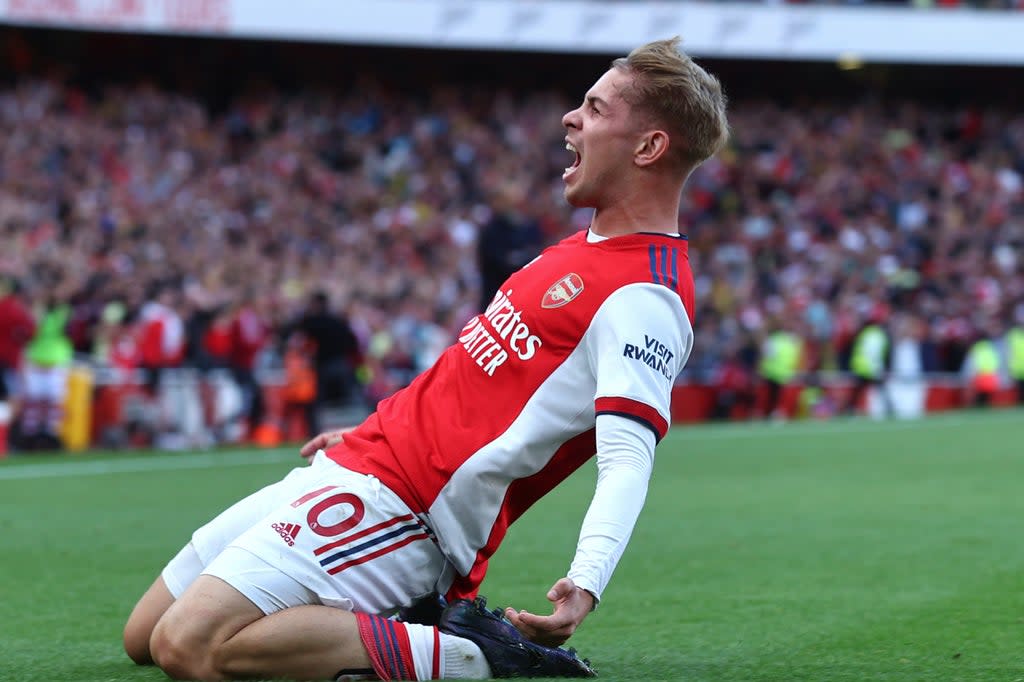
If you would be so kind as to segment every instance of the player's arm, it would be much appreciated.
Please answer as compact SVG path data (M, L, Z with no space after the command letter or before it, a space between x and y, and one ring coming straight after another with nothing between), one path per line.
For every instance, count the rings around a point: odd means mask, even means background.
M598 480L594 495L582 526L576 553L567 577L561 579L549 590L547 597L555 609L551 616L542 616L510 609L505 614L527 637L542 644L557 645L567 640L583 620L596 606L601 593L624 550L643 505L653 464L656 440L653 432L645 426L625 417L608 414L597 416L597 440Z
M668 289L654 285L634 285L612 296L600 310L584 340L598 384L595 398L598 482L582 527L576 553L567 577L558 581L547 594L555 609L549 617L510 609L505 614L528 638L554 646L567 640L598 601L624 551L646 497L656 444L668 429L670 390L690 351L693 334L678 297Z

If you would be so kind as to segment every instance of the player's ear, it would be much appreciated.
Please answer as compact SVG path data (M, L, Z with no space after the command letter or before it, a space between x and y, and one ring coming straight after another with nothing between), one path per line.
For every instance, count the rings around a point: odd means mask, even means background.
M634 157L634 161L638 166L645 167L652 164L667 154L670 144L669 136L665 131L659 130L652 130L645 133L641 138L635 150Z

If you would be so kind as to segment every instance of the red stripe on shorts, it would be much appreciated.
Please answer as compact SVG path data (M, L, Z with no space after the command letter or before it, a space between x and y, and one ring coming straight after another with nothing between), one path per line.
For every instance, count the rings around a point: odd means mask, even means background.
M292 503L290 504L294 509L322 494L337 487L338 486L330 485L311 492L304 495Z
M440 661L441 651L439 633L439 629L435 626L433 629L434 640L432 670L432 679L440 679Z

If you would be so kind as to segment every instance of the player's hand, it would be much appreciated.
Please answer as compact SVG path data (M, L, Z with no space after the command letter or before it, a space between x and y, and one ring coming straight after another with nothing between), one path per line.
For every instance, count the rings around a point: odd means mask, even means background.
M309 461L315 455L318 450L325 450L341 441L344 433L350 431L355 427L347 427L338 430L325 432L320 434L309 441L300 448L300 456Z
M522 610L517 611L510 607L505 610L505 616L530 640L546 646L559 646L569 639L579 625L594 607L593 595L581 588L576 587L570 578L561 578L549 591L546 598L554 604L554 612L549 616L541 616Z

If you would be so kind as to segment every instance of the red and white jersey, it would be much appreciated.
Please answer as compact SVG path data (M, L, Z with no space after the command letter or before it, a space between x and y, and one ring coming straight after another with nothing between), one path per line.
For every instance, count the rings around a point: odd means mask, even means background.
M378 477L433 529L441 548L459 574L448 593L450 597L473 596L484 577L489 559L516 518L595 454L595 421L598 414L618 414L645 424L660 440L669 426L671 388L692 349L693 285L685 237L642 233L591 242L583 231L550 248L506 281L486 311L466 324L457 342L407 387L379 404L377 412L326 453L346 468Z
M176 310L158 302L152 301L145 304L140 311L139 319L141 324L140 335L140 350L143 364L152 367L168 367L178 365L185 350L185 336L183 320Z

